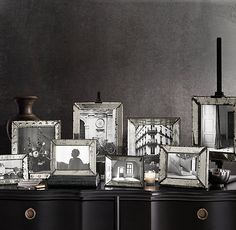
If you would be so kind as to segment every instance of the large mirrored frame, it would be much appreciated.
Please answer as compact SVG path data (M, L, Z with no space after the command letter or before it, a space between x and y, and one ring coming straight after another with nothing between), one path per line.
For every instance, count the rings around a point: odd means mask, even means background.
M82 103L74 103L73 110L73 135L74 139L97 139L97 155L103 156L106 154L110 154L115 155L122 151L123 133L123 105L119 102L104 102L100 103L90 102L86 102Z
M59 120L53 121L12 121L12 154L27 154L29 159L29 169L30 179L39 178L48 178L51 172L50 162L52 158L51 151L51 139L59 139L61 136L61 123Z
M52 154L53 158L51 162L52 164L53 176L77 176L96 175L96 140L54 140L51 142Z
M144 167L145 175L151 172L155 172L157 180L158 176L159 168L159 163L160 145L180 145L180 118L176 117L163 118L128 118L128 155L144 156Z
M176 186L189 187L208 188L208 177L209 161L208 152L206 147L191 147L169 146L161 146L160 157L160 171L159 176L160 180L160 184L165 185Z
M235 140L236 126L235 128L236 120L236 97L223 97L219 98L211 97L193 97L192 100L193 132L192 130L193 138L193 146L204 146L208 147L209 152L216 154L218 153L229 154L235 153L236 139Z
M131 156L108 156L107 154L105 162L105 186L109 186L128 187L143 187L143 157Z
M28 156L25 154L18 154L16 155L0 155L0 184L16 184L23 180L27 180L28 178Z

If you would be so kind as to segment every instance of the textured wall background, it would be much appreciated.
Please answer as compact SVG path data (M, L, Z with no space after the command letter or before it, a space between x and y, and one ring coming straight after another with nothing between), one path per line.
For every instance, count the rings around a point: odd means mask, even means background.
M16 107L12 99L16 95L36 95L41 98L35 103L34 111L41 119L62 119L62 138L72 138L72 104L76 101L93 101L99 89L102 93L102 101L121 101L124 105L124 126L127 126L127 117L134 116L179 116L182 121L182 145L191 145L191 95L213 95L216 88L216 37L220 36L223 40L223 89L226 95L236 95L236 1L228 1L223 4L217 1L119 0L18 0L0 0L0 149L1 153L10 153L10 143L6 137L5 126L7 119L16 114Z

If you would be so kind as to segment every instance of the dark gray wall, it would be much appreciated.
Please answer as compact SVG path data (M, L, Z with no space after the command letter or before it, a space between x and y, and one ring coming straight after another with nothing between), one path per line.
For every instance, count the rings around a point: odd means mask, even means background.
M17 95L37 95L40 99L35 103L34 111L41 119L62 119L62 138L72 138L72 104L76 101L93 101L99 89L102 93L102 101L121 101L124 105L124 127L128 116L179 116L182 121L182 144L191 145L191 95L210 95L214 94L216 87L215 45L217 36L221 36L223 40L223 53L224 91L226 95L236 95L236 42L236 2L229 2L225 4L203 1L121 0L0 0L0 145L0 153L10 153L10 144L5 133L5 124L8 118L16 114L16 108L12 98Z

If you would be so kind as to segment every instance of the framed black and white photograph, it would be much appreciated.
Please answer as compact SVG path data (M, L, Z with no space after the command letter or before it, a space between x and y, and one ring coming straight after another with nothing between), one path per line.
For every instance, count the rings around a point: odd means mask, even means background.
M108 156L107 154L105 161L105 186L109 186L130 187L143 187L143 178L144 174L143 169L143 157L133 156Z
M82 103L74 103L73 110L73 133L74 139L97 139L97 155L103 156L106 154L110 154L115 155L122 151L123 133L123 107L122 103L118 102L104 102L100 103L90 102L86 102Z
M29 173L31 179L36 178L47 178L50 174L51 170L50 163L52 158L51 153L51 139L59 139L61 136L61 125L60 121L12 121L12 154L28 154L29 160Z
M197 96L192 98L192 105L193 127L192 129L193 143L194 146L206 146L211 154L216 153L230 154L236 152L236 137L235 139L236 129L235 125L236 121L236 97L219 97L221 98L211 97Z
M208 177L209 161L208 152L206 147L191 147L169 146L161 146L160 157L160 167L159 180L160 184L174 186L191 187L208 188Z
M180 117L170 117L168 118L128 118L128 155L139 156L144 156L144 172L154 171L156 174L156 178L158 177L159 167L159 163L160 145L180 145Z
M86 140L53 140L51 143L53 161L52 159L51 164L52 162L53 175L65 175L74 176L79 175L77 176L84 175L96 175L96 140Z
M22 154L12 155L8 154L10 155L0 155L0 184L16 184L23 180L27 180L28 178L28 157L26 154Z

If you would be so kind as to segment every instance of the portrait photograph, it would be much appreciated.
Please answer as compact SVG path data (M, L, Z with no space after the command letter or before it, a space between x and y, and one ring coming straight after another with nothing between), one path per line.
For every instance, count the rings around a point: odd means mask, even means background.
M52 152L53 158L52 162L53 174L56 175L89 175L96 174L96 140L53 140L51 143Z

